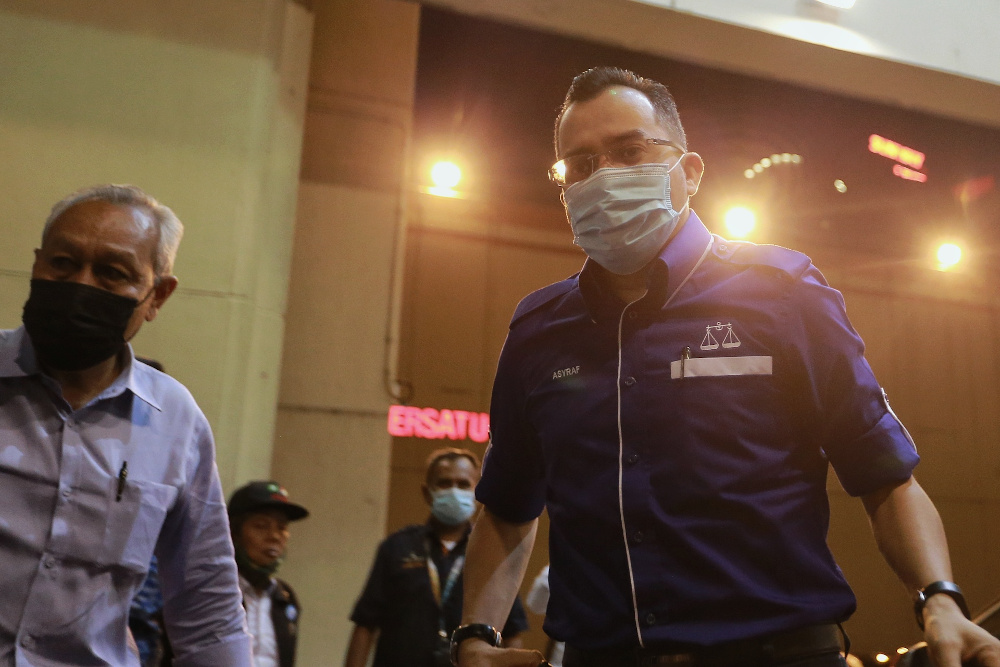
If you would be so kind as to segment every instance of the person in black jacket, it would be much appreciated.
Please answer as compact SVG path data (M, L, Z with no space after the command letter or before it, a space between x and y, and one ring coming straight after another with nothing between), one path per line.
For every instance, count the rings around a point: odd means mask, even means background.
M253 481L235 491L230 498L228 510L248 625L253 638L254 667L290 667L294 666L300 608L293 590L287 583L273 576L283 559L289 537L289 523L307 517L309 512L303 507L290 502L287 491L275 481Z
M476 507L474 489L479 477L480 460L467 449L445 448L432 453L427 462L422 494L431 513L426 523L404 527L390 535L379 546L369 577L351 615L354 626L343 665L347 667L365 667L374 649L373 667L451 667L449 635L460 622L462 611L462 584L466 545ZM515 598L503 631L504 645L514 647L521 646L521 634L529 628L521 601Z

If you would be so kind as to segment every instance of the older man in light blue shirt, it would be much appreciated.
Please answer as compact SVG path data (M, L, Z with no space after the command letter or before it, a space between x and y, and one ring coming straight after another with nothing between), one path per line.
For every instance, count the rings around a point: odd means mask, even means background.
M154 551L159 558L167 630L178 665L221 667L251 665L250 648L210 426L188 391L175 380L135 360L129 341L145 321L151 321L178 284L171 271L182 228L172 212L134 187L103 186L72 195L52 209L32 271L32 287L20 329L0 332L0 603L0 666L111 665L138 666L138 656L128 643L127 614L130 600L142 582Z

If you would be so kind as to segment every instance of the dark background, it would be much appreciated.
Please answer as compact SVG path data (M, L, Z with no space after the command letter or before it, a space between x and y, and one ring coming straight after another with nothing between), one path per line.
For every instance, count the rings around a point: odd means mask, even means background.
M462 164L465 176L460 187L472 197L494 202L515 200L559 207L556 188L546 180L546 170L554 161L552 142L554 116L574 75L590 67L610 63L665 83L676 97L691 149L706 160L706 176L693 206L712 230L725 235L721 217L731 205L748 205L758 213L758 230L751 240L787 245L810 254L827 248L899 262L922 262L931 257L940 239L959 239L972 262L986 271L1000 246L1000 198L996 186L964 206L955 189L968 180L987 177L1000 184L1000 131L923 113L521 28L426 8L422 9L414 130L415 172L420 179L431 160L447 156ZM925 184L908 181L892 174L893 160L868 152L868 137L872 132L925 153ZM751 180L743 171L773 153L799 153L802 164L773 166ZM834 188L836 178L848 185L843 195ZM664 39L685 39L683 34L665 34Z

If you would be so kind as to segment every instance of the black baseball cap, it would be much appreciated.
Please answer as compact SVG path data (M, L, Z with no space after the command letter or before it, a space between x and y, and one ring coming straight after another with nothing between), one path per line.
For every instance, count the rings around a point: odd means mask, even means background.
M231 518L245 513L269 509L278 509L284 511L290 521L296 521L306 517L310 514L303 506L290 502L287 490L275 481L252 481L233 492L228 502L228 513Z

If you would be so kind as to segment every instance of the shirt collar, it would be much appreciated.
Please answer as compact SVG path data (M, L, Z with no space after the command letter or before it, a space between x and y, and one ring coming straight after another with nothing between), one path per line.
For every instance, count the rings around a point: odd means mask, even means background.
M18 329L0 332L0 377L24 377L40 373L35 357L34 352L23 326Z
M30 339L22 325L18 329L0 334L0 377L25 377L44 374L37 361ZM153 396L151 369L139 368L141 362L137 362L130 344L125 347L127 357L126 366L122 373L104 390L94 400L100 400L114 397L128 390L158 411L163 411Z
M431 540L432 543L440 543L440 538L435 531L430 518L424 523L424 534L427 539ZM462 536L456 542L456 547L463 542L468 539L472 529L472 523L468 521Z
M695 268L701 259L712 235L692 209L687 219L672 238L667 242L653 262L648 279L649 294L639 303L651 308L660 308ZM578 279L579 287L591 316L596 319L606 316L611 309L617 315L623 304L595 279L592 260L588 257Z
M253 586L250 581L241 574L239 574L239 584L244 597L250 597L258 599L269 597L276 587L277 582L273 577L269 579L268 587L261 592Z
M690 214L675 236L664 246L658 257L659 262L667 268L669 272L666 284L666 298L670 297L687 278L701 259L712 236L711 232L707 229L695 212L691 210Z
M155 409L162 412L162 408L154 398L153 384L152 380L155 374L155 369L147 366L136 359L131 345L127 343L128 364L124 372L116 379L116 383L124 378L123 387L128 389L135 395Z

